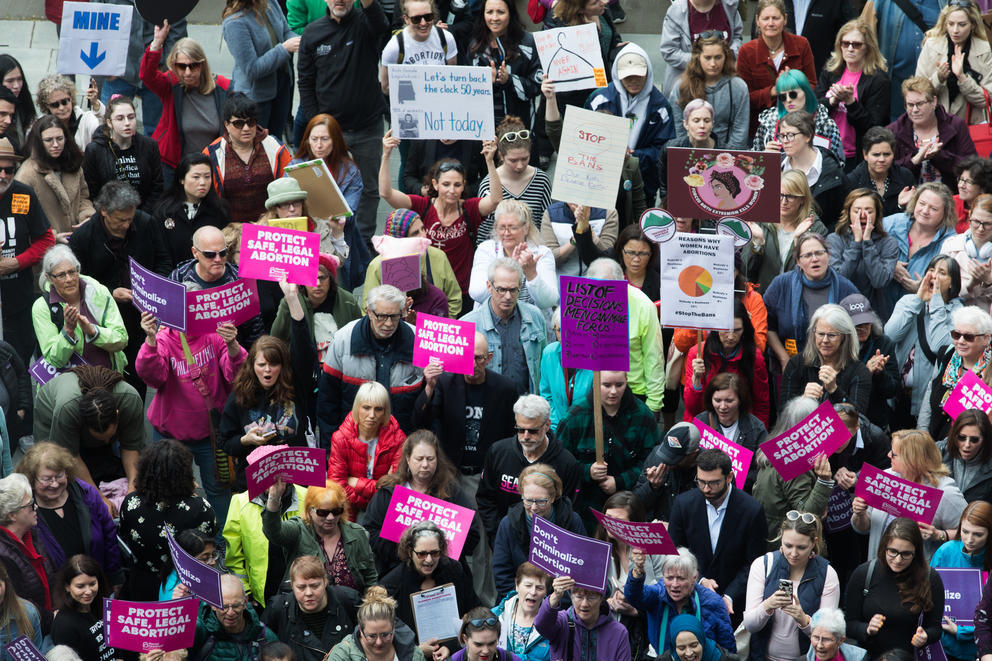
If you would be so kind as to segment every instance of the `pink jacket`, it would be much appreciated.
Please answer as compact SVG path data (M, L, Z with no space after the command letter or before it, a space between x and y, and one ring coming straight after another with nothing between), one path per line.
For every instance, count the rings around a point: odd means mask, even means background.
M157 335L157 347L153 349L143 342L136 359L136 370L139 377L149 386L158 389L148 410L148 417L153 426L168 437L189 441L206 439L210 436L208 415L204 399L189 375L189 368L184 355L179 332L164 327ZM199 366L213 403L217 408L222 409L228 397L235 375L247 358L247 352L240 345L237 358L231 360L225 342L218 334L213 333L188 339L195 363Z

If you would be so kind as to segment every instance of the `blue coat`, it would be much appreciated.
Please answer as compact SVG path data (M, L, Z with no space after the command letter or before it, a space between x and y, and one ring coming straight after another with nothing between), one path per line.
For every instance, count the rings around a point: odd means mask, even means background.
M297 36L289 27L286 17L275 0L269 0L265 16L280 43L273 47L269 29L251 12L239 12L223 18L222 33L234 60L231 92L242 92L256 102L261 103L273 100L277 93L279 74L283 72L293 77L292 56L282 45L283 41Z
M930 261L941 252L941 248L944 240L951 236L955 235L955 227L940 227L930 243L909 257L909 230L914 220L906 213L899 213L883 218L883 226L886 232L898 242L899 248L898 260L908 262L906 269L912 276L919 278L923 276ZM904 294L916 292L908 292L894 279L888 286L890 304L894 306Z
M529 373L529 392L534 393L539 392L541 358L543 350L547 343L547 327L543 314L536 306L519 300L516 306L521 316L520 340L522 344ZM477 330L485 335L492 355L491 369L496 372L502 374L503 359L500 337L493 314L491 305L487 302L462 317L461 320L475 322Z

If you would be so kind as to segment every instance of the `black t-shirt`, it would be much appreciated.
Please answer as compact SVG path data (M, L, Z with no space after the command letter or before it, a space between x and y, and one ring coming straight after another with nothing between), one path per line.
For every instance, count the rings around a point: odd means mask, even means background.
M466 425L466 430L461 467L481 470L484 458L484 452L480 452L479 445L479 437L484 401L484 384L466 384L466 403L465 407Z
M45 523L62 549L65 557L69 558L77 554L88 554L88 549L84 546L82 530L80 526L79 515L72 498L68 498L63 508L63 516L59 516L55 509L49 509L38 506L37 511L39 516Z
M26 251L34 240L41 238L51 227L38 199L30 186L14 180L5 193L0 196L0 257L14 257ZM27 311L31 306L35 298L32 268L25 268L16 272L0 276L0 298L3 302L5 319L13 314Z
M68 645L75 651L83 661L111 661L117 657L115 649L107 645L105 640L102 621L92 613L81 613L64 607L59 612L53 623L51 632L52 642L56 645ZM95 600L94 607L102 610L102 604Z

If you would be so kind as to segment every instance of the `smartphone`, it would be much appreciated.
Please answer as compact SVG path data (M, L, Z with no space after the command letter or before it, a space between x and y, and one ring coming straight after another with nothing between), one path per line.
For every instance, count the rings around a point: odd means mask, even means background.
M271 429L262 433L263 438L269 439L277 435L278 431L275 429ZM791 582L790 584L790 595L791 593Z
M778 590L785 592L791 599L793 596L793 584L791 580L787 579L779 579Z

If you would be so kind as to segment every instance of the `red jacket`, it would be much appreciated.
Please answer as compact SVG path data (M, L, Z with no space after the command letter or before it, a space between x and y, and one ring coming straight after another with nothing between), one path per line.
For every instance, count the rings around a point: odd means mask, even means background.
M777 77L785 68L801 70L809 80L811 89L816 87L816 73L813 55L807 38L783 31L785 51L781 64L777 69L766 45L760 36L742 45L737 58L737 73L747 84L750 91L750 122L749 135L754 135L758 122L760 112L774 105L773 93Z
M391 416L385 427L380 430L378 441L375 448L372 477L367 478L367 444L359 439L358 428L350 412L332 437L328 463L328 478L337 482L344 488L353 512L365 508L377 490L377 480L387 473L395 471L402 452L402 448L406 437L395 418ZM357 477L357 483L353 488L347 484L350 477Z
M769 390L768 373L764 357L761 352L756 350L753 367L753 374L749 375L742 374L740 368L740 353L728 360L719 359L711 366L702 380L702 388L697 391L692 386L692 361L697 357L697 346L692 346L686 356L684 376L684 389L685 411L684 420L690 422L705 409L704 394L707 384L717 375L722 372L734 373L752 383L750 412L763 422L767 429L769 422Z

